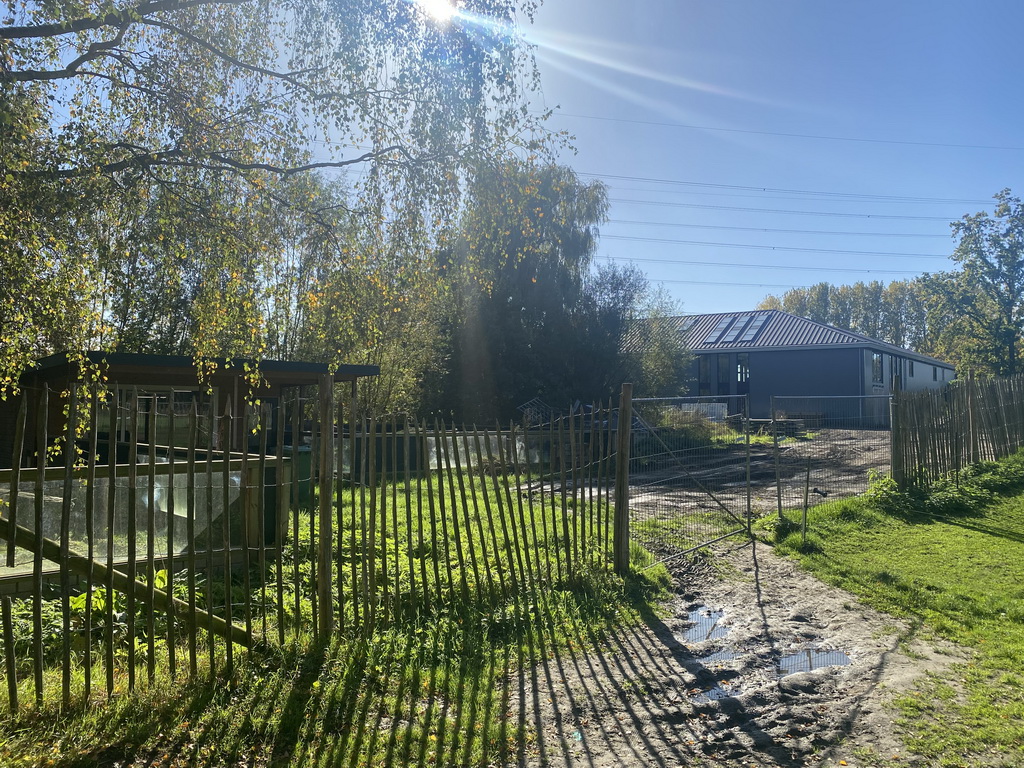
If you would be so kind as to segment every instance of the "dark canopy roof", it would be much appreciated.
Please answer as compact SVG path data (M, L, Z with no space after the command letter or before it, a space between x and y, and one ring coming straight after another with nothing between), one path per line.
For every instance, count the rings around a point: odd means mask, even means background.
M245 378L248 368L255 366L268 387L274 389L285 387L317 384L322 376L330 374L335 382L353 382L360 378L380 375L380 367L373 365L340 365L332 370L327 364L295 361L228 359L211 360L216 370L206 378L212 386L223 386ZM89 363L103 368L107 381L120 385L193 387L200 385L200 372L193 357L181 356L123 353L109 353L90 351L85 354ZM80 374L78 362L62 352L42 359L22 376L22 384L26 384L77 380Z

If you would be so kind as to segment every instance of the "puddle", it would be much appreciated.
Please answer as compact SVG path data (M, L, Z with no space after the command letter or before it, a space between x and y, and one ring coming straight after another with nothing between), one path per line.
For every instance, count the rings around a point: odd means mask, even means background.
M689 611L688 619L693 625L686 630L685 641L691 643L697 643L724 637L729 631L727 626L718 623L724 617L724 611L710 609L704 606Z
M807 649L795 653L789 654L781 658L777 665L778 676L782 677L800 672L804 672L830 666L846 666L852 661L847 654L841 651L831 650Z
M690 701L696 704L707 703L734 697L740 695L740 691L723 682L718 684L707 690L696 693L689 697Z
M730 649L724 649L713 653L697 657L695 660L705 666L719 666L739 658L741 654Z

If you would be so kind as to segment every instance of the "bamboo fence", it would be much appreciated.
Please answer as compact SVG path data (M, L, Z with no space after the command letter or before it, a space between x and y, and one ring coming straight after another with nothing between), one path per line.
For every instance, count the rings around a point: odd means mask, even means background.
M196 403L163 403L135 389L122 401L82 388L66 393L38 392L32 414L25 399L17 415L11 469L0 471L0 540L6 541L6 560L0 570L0 637L9 712L59 694L61 706L94 703L151 683L159 674L181 679L220 674L237 664L238 655L299 640L358 634L405 622L427 622L469 611L516 616L542 590L570 588L582 569L613 569L616 437L610 405L540 426L475 429L401 419L359 419L354 397L335 399L332 386L296 389L277 404L200 409ZM55 403L65 412L61 430L50 430Z
M901 488L922 487L980 461L1001 459L1024 447L1024 376L976 379L969 376L954 381L942 388L917 392L901 392L894 396L892 406L892 475Z

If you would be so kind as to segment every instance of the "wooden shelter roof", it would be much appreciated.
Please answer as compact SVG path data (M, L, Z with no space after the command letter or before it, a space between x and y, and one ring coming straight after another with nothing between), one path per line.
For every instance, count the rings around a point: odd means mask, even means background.
M214 386L223 386L244 379L249 369L256 367L267 387L275 388L318 384L322 376L331 375L335 382L353 382L360 378L380 375L379 365L341 365L333 368L327 364L297 361L218 359L210 361L214 366L214 371L201 381L200 370L193 358L186 356L122 353L110 353L91 351L85 354L89 363L103 368L107 381L120 385L196 387L205 381ZM80 363L62 353L41 359L34 368L24 374L21 381L24 385L74 381L80 377Z

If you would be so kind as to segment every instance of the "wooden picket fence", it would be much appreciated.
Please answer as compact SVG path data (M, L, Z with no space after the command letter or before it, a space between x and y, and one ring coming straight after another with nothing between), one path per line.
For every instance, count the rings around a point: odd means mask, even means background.
M902 488L926 486L934 481L980 461L1004 458L1024 446L1024 376L977 379L969 376L954 381L940 389L895 394L892 406L892 476Z
M106 391L39 392L18 410L10 469L0 470L0 537L7 543L0 579L3 667L10 712L60 692L61 705L98 701L152 682L158 675L185 678L222 673L236 664L238 654L289 643L371 632L377 628L482 612L512 620L543 590L569 589L587 569L612 569L616 530L614 509L617 433L611 406L533 426L469 429L402 418L362 420L353 397L336 401L333 387L297 388L274 405L184 402L131 389L120 399Z

